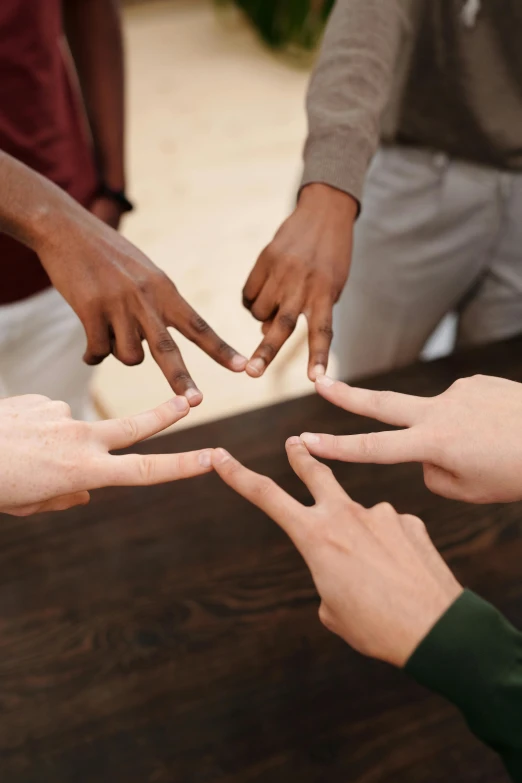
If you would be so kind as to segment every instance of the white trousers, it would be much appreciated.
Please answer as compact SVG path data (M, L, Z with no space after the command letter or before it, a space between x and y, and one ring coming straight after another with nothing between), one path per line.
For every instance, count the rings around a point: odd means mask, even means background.
M0 306L0 397L33 393L45 395L52 399L66 401L70 406L74 418L88 420L97 418L91 403L89 387L93 369L83 363L82 358L86 344L84 329L75 313L55 289L51 288L14 304Z
M522 332L522 173L510 173L453 160L444 155L413 148L388 147L379 150L368 175L360 217L356 224L352 267L347 285L334 314L334 352L338 361L338 376L352 379L410 363L419 357L427 341L447 314L455 313L455 341L457 348L506 338Z

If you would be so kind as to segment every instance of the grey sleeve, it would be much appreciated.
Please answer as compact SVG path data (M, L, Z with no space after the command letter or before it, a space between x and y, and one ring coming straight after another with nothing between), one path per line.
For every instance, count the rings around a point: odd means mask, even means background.
M315 182L326 183L350 194L360 201L366 171L379 142L381 115L392 94L399 69L399 52L404 36L411 28L410 10L414 0L337 0L327 25L319 58L311 78L307 97L308 135L304 151L304 170L301 186Z

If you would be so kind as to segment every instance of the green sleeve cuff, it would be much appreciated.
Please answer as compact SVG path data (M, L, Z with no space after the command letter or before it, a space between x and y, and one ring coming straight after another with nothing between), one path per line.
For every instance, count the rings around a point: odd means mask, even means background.
M406 672L420 683L446 697L460 709L473 732L502 756L507 768L514 780L522 782L522 636L493 606L466 589L439 620L413 653L405 667Z

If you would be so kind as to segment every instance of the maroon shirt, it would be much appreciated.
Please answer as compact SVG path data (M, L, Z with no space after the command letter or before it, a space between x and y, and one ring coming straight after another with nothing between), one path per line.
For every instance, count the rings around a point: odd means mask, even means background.
M63 37L62 16L62 0L0 0L0 148L56 183L84 206L88 206L96 193L98 182L93 153L86 126L83 109L68 63ZM39 292L51 284L35 253L0 232L0 304L11 303Z

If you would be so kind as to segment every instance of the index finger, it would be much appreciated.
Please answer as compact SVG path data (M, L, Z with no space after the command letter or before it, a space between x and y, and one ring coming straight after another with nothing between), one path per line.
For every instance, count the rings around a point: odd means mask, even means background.
M377 391L354 387L340 382L323 375L316 379L316 388L319 394L334 404L353 413L375 419L394 426L409 427L420 421L430 403L430 399L388 391Z
M293 436L287 440L286 445L287 453L290 464L295 473L306 485L316 502L326 501L338 492L346 494L335 478L330 468L312 457L304 443L299 437Z
M310 380L314 381L319 376L324 374L328 365L329 353L331 344L333 337L332 320L333 316L333 304L331 296L325 294L315 299L308 316L309 340L309 353L308 376Z
M197 476L212 471L210 449L181 453L150 455L132 454L120 456L108 455L99 461L93 471L93 484L90 488L98 488L104 486L143 486L154 485Z
M109 450L120 449L131 446L138 442L158 433L187 415L190 409L186 397L176 397L153 409L136 415L125 418L96 422L91 425L94 432Z
M251 376L259 378L295 330L301 310L302 298L299 296L291 301L281 303L269 329L265 333L263 339L247 364L246 371Z
M206 321L178 294L179 300L174 312L169 315L169 323L190 340L200 347L204 352L221 365L234 372L243 372L248 360L218 336Z
M155 319L148 323L140 325L149 346L152 356L162 371L170 386L176 394L185 396L190 406L195 407L201 403L203 395L194 382L183 360L180 350L168 331L167 326L159 320Z
M387 431L345 436L337 436L328 434L308 433L303 433L301 437L310 452L315 455L324 458L357 463L392 464L429 461L429 444L426 444L422 433L416 429L406 429L402 430Z
M298 542L301 538L303 526L307 509L289 495L270 479L246 468L223 449L215 449L212 456L212 462L214 469L227 484L239 494L270 516L287 534L300 549Z

